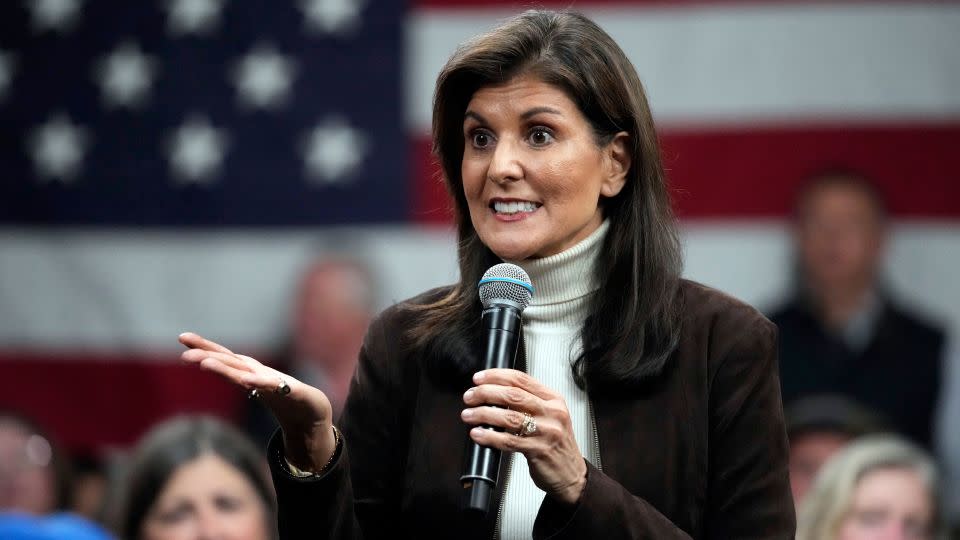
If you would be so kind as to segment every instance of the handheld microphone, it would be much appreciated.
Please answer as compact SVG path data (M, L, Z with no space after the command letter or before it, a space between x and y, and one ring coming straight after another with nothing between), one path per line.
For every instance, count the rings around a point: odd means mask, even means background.
M479 295L483 307L482 318L484 357L483 369L502 368L513 368L518 347L521 327L521 314L530 302L534 289L526 272L516 265L504 263L489 268L479 282ZM486 514L489 510L492 495L498 479L501 457L500 450L482 446L468 439L464 469L460 479L464 489L464 510L468 512ZM496 429L489 426L482 426L487 429Z

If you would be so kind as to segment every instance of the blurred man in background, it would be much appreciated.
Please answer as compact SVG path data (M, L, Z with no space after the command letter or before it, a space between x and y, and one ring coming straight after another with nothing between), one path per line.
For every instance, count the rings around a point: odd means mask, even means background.
M887 210L879 191L861 176L848 172L836 172L813 177L801 192L795 207L794 237L796 244L798 279L794 296L771 317L780 329L780 358L784 405L788 406L801 397L822 394L844 395L881 415L891 427L929 449L932 445L932 428L939 391L944 332L900 307L883 287L880 270L887 236Z
M356 260L344 257L317 260L305 270L293 301L291 328L292 333L287 349L276 362L278 368L324 391L331 401L335 415L339 416L345 401L364 335L373 315L376 292L374 280L368 268ZM253 402L247 423L250 433L264 447L277 425L269 414L259 403Z
M881 272L888 232L887 206L880 192L867 179L853 172L845 171L817 175L808 181L795 202L794 226L797 278L793 297L770 317L780 328L780 361L783 402L787 410L800 398L828 394L841 395L875 412L888 428L899 432L929 450L936 449L945 473L945 512L955 525L960 517L960 430L955 429L960 412L960 365L955 344L947 345L943 330L901 307L884 287Z

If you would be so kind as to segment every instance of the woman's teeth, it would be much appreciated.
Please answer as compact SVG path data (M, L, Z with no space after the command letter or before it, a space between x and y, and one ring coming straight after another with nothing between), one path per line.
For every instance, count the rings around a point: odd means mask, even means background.
M501 202L494 202L493 207L497 213L508 214L514 214L520 212L533 212L541 205L531 202L525 202L527 201L519 202L515 201L509 202Z

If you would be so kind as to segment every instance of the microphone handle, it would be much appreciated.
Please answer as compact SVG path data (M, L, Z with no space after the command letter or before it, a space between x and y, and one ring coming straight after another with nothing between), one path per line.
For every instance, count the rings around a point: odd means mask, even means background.
M520 311L511 305L495 305L483 310L482 318L484 351L484 369L501 368L513 368L518 347L521 324ZM460 479L465 490L463 507L465 511L486 515L489 510L492 497L498 478L501 459L501 450L482 446L469 439L464 469L464 473ZM486 429L500 429L482 425Z

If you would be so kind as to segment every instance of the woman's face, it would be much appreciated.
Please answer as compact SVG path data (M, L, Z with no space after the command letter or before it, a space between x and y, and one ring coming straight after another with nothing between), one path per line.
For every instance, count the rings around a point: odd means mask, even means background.
M142 540L269 540L267 510L251 482L239 471L215 454L205 454L179 467L170 478L144 520Z
M520 76L500 85L482 87L473 95L465 113L463 128L465 142L462 169L463 186L473 225L483 243L502 259L515 261L552 255L567 249L588 236L602 223L603 215L599 205L601 197L613 197L622 189L630 164L627 133L620 133L606 146L598 147L590 124L570 98L562 90L529 76Z
M856 486L851 509L841 523L837 540L922 540L930 538L933 515L932 502L916 471L904 468L886 468L873 471L865 475Z

